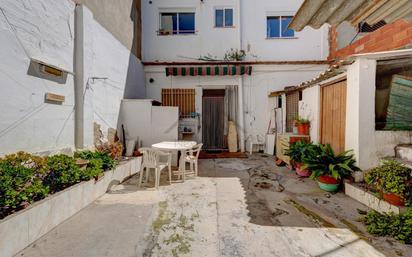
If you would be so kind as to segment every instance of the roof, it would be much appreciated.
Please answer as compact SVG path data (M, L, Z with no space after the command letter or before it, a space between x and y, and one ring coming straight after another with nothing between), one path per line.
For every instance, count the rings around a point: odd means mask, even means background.
M345 21L349 22L354 26L363 21L369 24L374 24L382 20L389 23L399 19L403 19L412 20L412 1L408 0L305 0L288 27L300 32L304 27L309 26L316 29L320 28L323 24L327 23L331 25L336 26Z
M346 72L345 66L352 64L357 58L362 58L373 59L378 61L378 65L383 67L391 65L396 65L400 67L407 65L412 65L412 49L401 49L403 50L398 50L379 52L360 54L353 55L347 58L346 60L342 60L337 63L333 65L328 69L320 74L316 77L310 80L303 82L298 85L285 87L283 90L275 91L270 93L268 97L274 97L285 93L289 93L295 91L299 91L319 84L324 83L328 80L340 76L344 75Z

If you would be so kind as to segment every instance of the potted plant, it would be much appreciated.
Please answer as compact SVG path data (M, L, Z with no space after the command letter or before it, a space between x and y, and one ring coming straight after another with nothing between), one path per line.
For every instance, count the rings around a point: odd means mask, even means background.
M295 121L295 125L297 128L298 134L301 135L309 135L310 131L310 123L309 119L304 118L300 117L298 117Z
M393 160L385 160L381 166L372 169L366 172L365 177L365 181L368 185L376 188L382 195L384 200L393 205L398 206L404 206L412 202L412 183L411 169Z
M342 178L350 177L353 172L360 169L355 165L354 155L349 153L352 151L346 151L337 155L334 152L332 148L329 144L324 145L320 144L319 146L318 153L315 155L307 156L303 158L304 165L303 168L308 168L312 171L311 178L317 180L320 188L323 190L330 192L337 191L339 187Z
M291 159L291 163L293 163L295 169L298 176L303 177L308 177L312 174L308 168L302 168L303 166L303 161L304 157L310 158L310 156L316 155L317 150L317 146L312 143L309 143L303 140L300 140L290 145L289 149L287 150L285 154L289 156Z

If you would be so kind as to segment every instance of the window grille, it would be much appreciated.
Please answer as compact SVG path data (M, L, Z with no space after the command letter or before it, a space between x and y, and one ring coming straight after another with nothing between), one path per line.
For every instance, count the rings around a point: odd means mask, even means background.
M195 106L195 89L186 89L172 88L174 89L167 88L163 88L161 93L162 95L162 105L165 106L172 106L179 107L180 118L181 117L191 117L193 113L197 112L196 111Z

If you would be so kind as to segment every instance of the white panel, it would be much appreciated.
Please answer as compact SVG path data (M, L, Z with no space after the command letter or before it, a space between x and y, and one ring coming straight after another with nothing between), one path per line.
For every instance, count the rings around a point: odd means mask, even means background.
M160 107L152 106L152 122L151 126L152 136L152 140L153 144L158 143L164 141L176 141L178 138L178 130L179 116L178 107Z

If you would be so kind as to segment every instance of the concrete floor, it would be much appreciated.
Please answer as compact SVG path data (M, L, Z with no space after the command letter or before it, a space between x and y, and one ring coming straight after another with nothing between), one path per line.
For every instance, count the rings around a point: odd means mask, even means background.
M132 178L123 184L118 186L90 206L59 226L16 256L51 257L156 256L211 256L240 256L247 257L282 256L412 256L412 247L403 245L391 239L385 238L376 238L368 235L359 219L358 209L366 210L366 207L340 193L331 195L321 191L313 181L299 178L287 169L274 166L274 158L256 154L246 159L232 159L200 160L200 177L190 179L184 183L175 183L169 186L164 177L161 188L158 192L150 188L138 190L136 186L137 177Z

